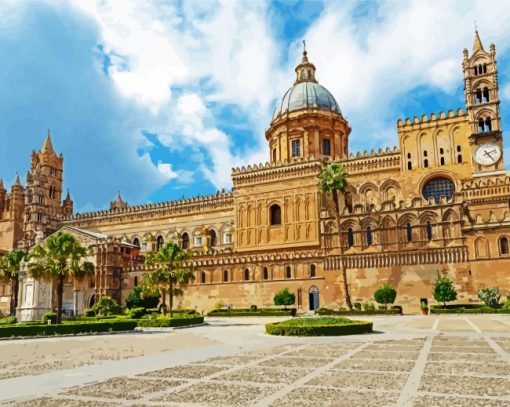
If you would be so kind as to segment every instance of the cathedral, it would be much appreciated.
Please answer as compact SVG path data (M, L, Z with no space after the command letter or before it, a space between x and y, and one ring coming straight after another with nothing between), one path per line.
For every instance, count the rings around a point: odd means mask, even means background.
M477 289L497 286L504 296L510 293L510 177L504 166L495 44L485 49L476 31L472 52L464 49L462 63L466 107L397 121L398 147L360 152L349 152L350 127L333 95L316 80L316 68L305 51L295 70L295 81L277 104L266 136L269 162L232 169L233 191L181 200L133 206L123 200L120 193L107 210L75 214L69 194L62 200L63 156L55 153L49 134L41 150L32 154L32 165L23 188L18 177L9 194L0 183L0 254L16 246L28 248L58 230L66 230L92 249L90 258L96 266L95 276L86 282L67 282L63 307L70 313L80 314L102 295L110 295L122 303L146 271L143 254L157 249L170 240L193 252L191 263L196 278L177 301L177 307L210 311L218 301L234 307L271 307L275 292L286 287L295 294L298 313L322 307L345 307L342 271L344 267L353 303L368 301L379 286L390 282L398 292L396 301L407 312L417 312L422 301L433 303L432 290L437 273L446 274L455 282L459 302L477 301ZM23 320L37 318L52 307L52 287L25 274L20 285L18 315ZM340 231L335 220L335 206L331 195L320 192L319 175L329 162L339 162L346 168L348 187L339 197L341 212ZM7 297L8 287L0 292Z

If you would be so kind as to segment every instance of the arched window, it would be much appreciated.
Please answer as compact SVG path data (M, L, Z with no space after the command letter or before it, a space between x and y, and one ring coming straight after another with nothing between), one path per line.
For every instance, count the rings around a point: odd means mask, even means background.
M485 130L485 126L484 121L483 119L479 119L478 123L478 127L479 133L483 133Z
M223 282L228 282L229 277L228 274L228 270L224 270L223 273Z
M412 240L412 228L410 223L408 222L406 226L406 238L407 242L411 242Z
M187 232L185 232L182 236L182 248L185 249L189 249L190 245L190 241L189 236Z
M455 187L453 182L447 178L434 178L426 183L423 188L422 193L423 197L427 200L431 197L433 197L436 203L440 203L440 197L445 196L449 200L452 198L455 191Z
M292 271L290 266L286 266L285 273L286 278L289 279L292 277Z
M244 279L245 281L249 281L250 279L249 269L248 271L247 267L244 271Z
M408 170L412 170L412 163L413 162L409 161L407 163L407 168Z
M371 246L373 242L373 239L371 226L367 226L366 231L366 240L367 246Z
M490 132L492 131L492 127L491 118L489 117L485 119L485 130L486 132Z
M204 284L206 283L206 274L205 272L201 272L201 283Z
M489 91L488 87L484 87L483 92L483 102L489 102Z
M354 244L354 235L353 230L352 228L348 228L347 235L347 239L348 247L352 247Z
M293 157L300 157L301 155L301 145L300 140L292 140L291 145L292 158Z
M433 236L432 233L432 225L430 221L427 221L426 226L426 236L428 241L431 241Z
M315 264L311 264L310 267L310 277L316 277L316 266Z
M477 89L476 92L476 103L478 104L482 103L482 91L479 89Z
M483 73L487 73L487 64L484 64L483 67Z
M268 272L268 268L266 267L264 267L263 270L263 278L264 280L268 280L269 276Z
M445 159L442 155L440 158L440 165L443 166L445 165Z
M478 75L478 68L476 65L474 68L474 74L477 75Z
M159 235L157 238L156 243L156 250L158 251L162 248L164 244L164 240L163 236Z
M331 148L330 140L328 139L323 139L322 142L322 154L325 155L330 155L331 153Z
M281 209L279 205L275 204L272 204L270 208L270 224L273 225L280 225L281 223Z
M217 236L215 230L211 229L209 233L210 235L210 246L213 247L217 245Z
M350 214L353 210L352 198L352 194L350 192L346 192L345 195L345 204Z
M138 247L140 247L140 241L136 236L133 240L132 244Z
M423 162L424 168L428 168L428 153L425 149L423 152L424 159Z
M138 278L136 275L134 278L134 287L137 287L138 285Z
M500 255L506 255L510 253L509 248L509 242L507 237L501 237L500 240L499 244L500 250Z

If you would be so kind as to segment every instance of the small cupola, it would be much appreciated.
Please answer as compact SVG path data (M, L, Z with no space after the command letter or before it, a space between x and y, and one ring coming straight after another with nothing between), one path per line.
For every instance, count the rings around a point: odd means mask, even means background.
M303 52L302 61L295 69L296 75L296 79L294 84L305 82L313 82L317 83L315 75L316 69L314 65L309 62L306 49L306 44L304 40L303 42L304 48Z

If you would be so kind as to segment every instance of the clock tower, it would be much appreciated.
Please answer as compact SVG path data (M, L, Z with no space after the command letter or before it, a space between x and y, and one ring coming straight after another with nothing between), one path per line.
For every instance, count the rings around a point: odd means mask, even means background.
M504 170L502 137L498 90L498 74L496 62L496 46L491 43L489 52L485 51L477 30L475 36L472 55L469 56L468 50L464 48L463 69L465 88L465 98L470 127L470 141L474 172L474 176L479 176L493 174Z

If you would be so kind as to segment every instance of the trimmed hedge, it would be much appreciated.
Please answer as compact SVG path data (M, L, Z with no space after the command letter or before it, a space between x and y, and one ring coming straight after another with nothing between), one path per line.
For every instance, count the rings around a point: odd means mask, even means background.
M349 335L371 333L373 329L373 323L366 321L356 321L345 318L327 317L320 317L318 318L298 318L277 323L270 323L266 324L266 333L271 335L288 336L332 336Z
M203 316L195 316L197 317L175 318L161 318L153 319L143 318L138 321L138 327L177 327L194 325L201 324L205 321Z
M463 307L455 308L451 308L431 307L430 312L432 314L510 314L510 309L501 308L495 309L485 306L473 308L461 308Z
M211 311L206 315L209 317L234 317L257 316L291 316L294 310L290 309L285 310L273 309L258 309L255 311L251 311L248 309L234 309L229 311L227 310L215 310Z
M137 321L125 319L121 320L114 320L110 321L66 323L57 325L36 325L20 324L0 327L0 337L33 336L40 336L57 335L70 334L91 333L117 331L133 331L137 324Z
M394 308L383 310L372 310L368 311L354 310L356 309L350 310L334 310L326 308L318 308L315 312L319 315L346 315L350 316L361 315L402 315L402 309L399 305Z

